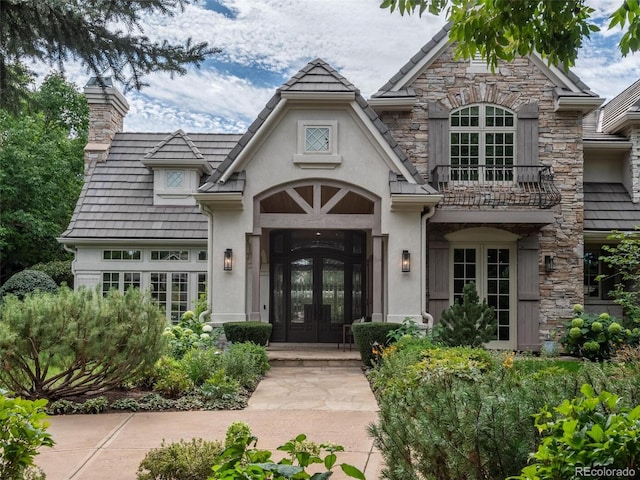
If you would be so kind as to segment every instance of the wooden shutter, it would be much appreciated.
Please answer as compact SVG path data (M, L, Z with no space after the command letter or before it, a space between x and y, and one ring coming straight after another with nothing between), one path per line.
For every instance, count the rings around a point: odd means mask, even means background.
M539 330L540 291L539 252L539 242L537 236L530 236L520 239L517 243L517 275L518 279L517 288L517 349L523 351L538 351L540 347Z
M450 142L449 131L450 113L448 109L436 102L429 102L428 106L429 124L429 139L428 152L429 156L428 160L431 171L438 165L449 165L450 161ZM440 169L438 177L438 182L448 182L448 169Z
M539 166L538 147L539 138L538 121L539 117L538 108L538 102L532 101L521 108L517 114L517 131L516 135L517 151L516 162L517 166ZM538 182L538 177L537 169L529 168L518 169L518 180L521 182Z
M449 242L439 239L429 240L428 255L428 305L429 313L433 316L436 323L440 320L442 312L450 306L449 283L450 272L449 271Z

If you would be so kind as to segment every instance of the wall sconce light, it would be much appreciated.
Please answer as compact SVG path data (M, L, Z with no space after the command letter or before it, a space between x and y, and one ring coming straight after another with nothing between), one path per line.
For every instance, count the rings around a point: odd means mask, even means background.
M555 261L553 256L551 255L545 255L544 260L544 264L545 272L548 273L554 272L556 268L555 265Z
M402 253L402 263L401 261L402 272L405 273L410 272L411 263L410 258L410 254L408 250L403 250Z
M229 248L225 250L224 255L224 260L223 267L224 271L232 271L233 257L233 253L232 249Z

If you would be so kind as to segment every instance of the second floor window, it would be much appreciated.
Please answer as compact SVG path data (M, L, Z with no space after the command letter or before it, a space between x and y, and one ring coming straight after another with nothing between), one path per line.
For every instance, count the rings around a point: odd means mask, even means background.
M510 181L514 179L513 167L515 163L515 115L507 109L493 105L479 104L465 107L452 112L450 118L450 152L451 180L458 181L487 181L491 182L500 181Z

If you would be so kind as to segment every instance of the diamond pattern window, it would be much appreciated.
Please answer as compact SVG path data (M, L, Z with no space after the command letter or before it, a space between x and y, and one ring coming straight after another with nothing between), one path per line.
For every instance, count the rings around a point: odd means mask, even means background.
M305 152L330 152L330 127L313 127L306 127L305 132Z
M166 171L166 187L175 189L182 188L184 184L185 176L185 171Z

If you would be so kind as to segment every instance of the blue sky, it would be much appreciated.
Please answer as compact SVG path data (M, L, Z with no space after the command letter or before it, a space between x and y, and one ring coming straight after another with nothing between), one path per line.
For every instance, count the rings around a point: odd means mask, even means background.
M146 79L150 85L140 92L128 92L126 96L131 107L125 121L125 131L154 131L171 132L181 128L188 132L244 132L277 88L312 59L321 57L357 86L366 99L381 86L444 25L444 19L427 15L404 17L379 8L379 0L196 0L183 11L172 17L148 16L143 19L144 33L152 38L181 42L190 37L195 41L206 41L223 51L207 61L200 70L193 69L185 76L171 78L163 74L153 74ZM616 49L619 33L604 31L592 37L584 47L573 71L600 96L610 99L640 77L640 54L621 58ZM586 0L603 20L622 0ZM78 65L68 65L66 75L80 87L90 78Z

